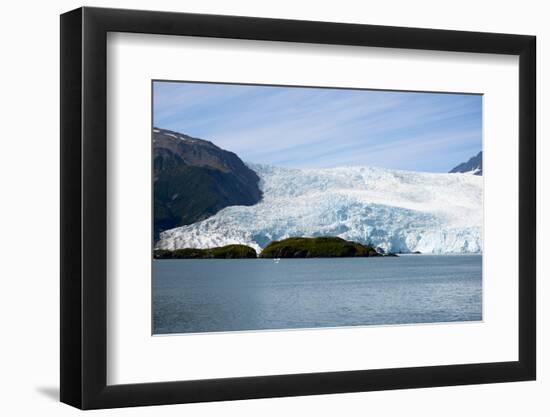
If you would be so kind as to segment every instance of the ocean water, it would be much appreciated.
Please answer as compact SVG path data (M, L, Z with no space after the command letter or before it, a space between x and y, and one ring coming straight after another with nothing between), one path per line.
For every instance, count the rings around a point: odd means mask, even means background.
M278 263L268 259L210 260L153 260L153 334L159 334L332 327L447 322L482 320L482 255L409 255L408 256L377 258L283 259Z

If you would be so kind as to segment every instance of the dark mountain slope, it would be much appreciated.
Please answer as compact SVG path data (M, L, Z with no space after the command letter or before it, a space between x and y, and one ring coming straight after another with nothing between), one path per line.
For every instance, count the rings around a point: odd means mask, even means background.
M480 151L477 155L471 158L466 162L460 164L453 168L449 173L463 173L475 171L473 175L479 175L479 176L483 175L482 162L482 152Z
M259 179L255 172L246 166L236 154L222 149L208 141L167 130L154 128L153 134L154 216L154 235L156 241L161 231L203 220L227 206L236 205L253 205L261 199L261 192L258 186Z

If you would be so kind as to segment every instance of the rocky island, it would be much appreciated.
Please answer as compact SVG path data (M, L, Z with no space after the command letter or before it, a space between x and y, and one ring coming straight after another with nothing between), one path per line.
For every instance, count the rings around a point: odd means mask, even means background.
M266 258L300 258L355 257L397 256L393 254L384 254L378 251L373 246L360 244L360 243L346 240L338 237L294 237L278 241L274 241L268 244L261 253L259 257Z
M236 244L207 249L188 248L172 250L174 251L159 249L154 251L154 258L157 259L232 259L253 258L257 258L257 254L255 250L249 246Z

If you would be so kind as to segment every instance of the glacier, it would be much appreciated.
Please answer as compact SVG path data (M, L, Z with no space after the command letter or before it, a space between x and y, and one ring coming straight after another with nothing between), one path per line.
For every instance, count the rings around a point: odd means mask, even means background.
M254 206L229 206L203 221L161 232L156 249L208 248L232 244L248 245L259 251L271 241L296 236L338 236L345 239L375 245L387 251L405 253L418 251L422 253L482 253L483 177L466 173L433 173L393 170L373 167L293 168L247 164L259 175L263 199Z

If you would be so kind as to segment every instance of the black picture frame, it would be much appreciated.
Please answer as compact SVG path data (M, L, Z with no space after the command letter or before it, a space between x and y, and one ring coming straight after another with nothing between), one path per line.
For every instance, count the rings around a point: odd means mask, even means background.
M532 36L274 19L83 7L61 15L61 353L61 401L82 409L89 409L290 396L534 380L536 376L536 118L536 38ZM519 59L519 241L517 245L519 253L519 361L505 362L299 374L119 385L107 386L107 304L106 266L107 222L107 180L106 41L108 32L120 32L328 44L517 55Z

